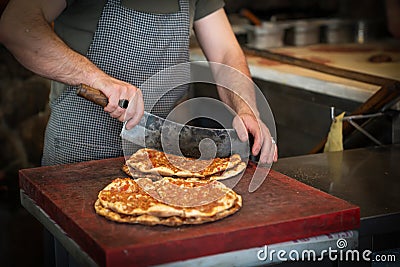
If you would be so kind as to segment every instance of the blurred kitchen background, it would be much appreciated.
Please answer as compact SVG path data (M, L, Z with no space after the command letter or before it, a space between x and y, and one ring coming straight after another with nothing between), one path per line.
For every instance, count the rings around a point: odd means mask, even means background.
M388 17L384 0L230 0L226 4L226 10L239 41L249 52L263 50L276 51L294 57L302 51L317 63L328 64L335 58L327 49L327 44L332 44L337 51L348 52L344 56L356 70L360 68L351 62L351 56L363 51L367 53L366 61L359 65L372 64L365 67L370 74L389 79L400 79L400 46L388 28ZM0 266L42 266L43 257L41 225L19 205L18 169L40 166L40 162L44 130L49 115L48 98L50 83L22 67L4 47L0 46L0 227ZM370 96L379 89L379 86L343 80L343 88L352 88L343 95L327 93L322 90L298 90L308 86L301 81L321 81L315 87L324 87L321 83L325 76L314 74L301 74L298 68L286 69L278 63L262 57L249 57L249 63L254 63L255 71L270 68L278 73L281 69L284 73L298 72L307 79L291 82L280 82L280 78L274 79L267 77L268 73L259 72L254 79L270 104L276 120L280 158L310 153L328 133L331 122L330 107L334 105L336 115L343 111L351 112L361 105ZM366 126L366 130L383 144L398 143L399 119L394 115L399 108L395 100L388 109L392 112L390 116L383 116ZM345 143L345 148L359 147L377 145L374 141L359 132ZM210 85L195 85L192 93L194 96L211 95L209 89ZM327 89L342 82L341 77L336 80L330 76L326 76ZM193 56L201 58L194 41ZM361 92L367 90L367 94L357 93L358 86Z

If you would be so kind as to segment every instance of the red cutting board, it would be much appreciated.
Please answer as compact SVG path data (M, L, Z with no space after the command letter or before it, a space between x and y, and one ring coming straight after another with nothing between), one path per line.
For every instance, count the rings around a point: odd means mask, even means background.
M123 158L117 158L73 164L20 170L20 187L31 198L84 250L101 266L142 266L165 263L281 242L334 232L358 228L360 220L359 208L349 203L306 185L275 171L271 170L261 187L253 193L248 193L248 186L256 166L251 162L234 190L243 196L243 208L235 214L220 221L200 225L176 227L131 225L112 222L96 214L93 207L99 191L115 178L124 176L120 169L123 163Z

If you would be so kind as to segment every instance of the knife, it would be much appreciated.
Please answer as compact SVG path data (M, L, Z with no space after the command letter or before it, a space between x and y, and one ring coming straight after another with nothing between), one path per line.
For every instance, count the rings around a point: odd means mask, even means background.
M136 145L142 147L150 148L172 154L195 158L206 159L218 157L228 157L233 154L238 154L243 158L248 158L250 152L249 143L240 141L234 129L219 129L205 128L187 125L182 124L168 120L144 111L144 115L136 126L129 130L126 129L125 124L120 134L123 141L123 148L125 156L133 152L127 152L131 147ZM84 84L80 84L77 89L77 95L103 107L108 104L108 98L99 90Z

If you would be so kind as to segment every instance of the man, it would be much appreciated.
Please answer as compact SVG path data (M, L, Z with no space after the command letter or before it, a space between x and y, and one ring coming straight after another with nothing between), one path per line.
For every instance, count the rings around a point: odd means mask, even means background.
M158 1L108 0L11 0L5 10L0 21L0 40L25 67L42 76L53 80L50 104L52 110L46 132L43 161L43 165L48 165L119 156L121 155L121 142L118 136L123 122L127 121L127 129L132 128L140 121L149 98L156 96L158 91L140 91L140 85L160 70L189 61L189 37L192 27L206 57L210 61L227 65L251 77L242 51L235 38L223 8L223 0L168 0ZM248 140L248 133L254 136L253 155L260 155L260 163L277 161L277 149L267 127L259 120L255 102L254 88L246 86L242 89L239 96L222 88L218 88L220 98L237 112L233 125L242 141ZM108 98L108 104L104 109L76 96L74 86L82 83L101 90ZM185 92L180 88L170 93L159 109L159 115L166 115L176 101ZM119 106L119 101L125 99L130 101L126 109ZM54 31L50 25L54 20Z

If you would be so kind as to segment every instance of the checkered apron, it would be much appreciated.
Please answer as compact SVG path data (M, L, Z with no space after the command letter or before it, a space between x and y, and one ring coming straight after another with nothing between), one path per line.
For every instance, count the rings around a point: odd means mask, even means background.
M132 84L140 88L142 84L154 74L166 68L189 61L189 35L190 31L189 6L188 0L180 0L180 9L177 13L161 14L147 13L136 11L121 5L120 0L109 0L105 5L87 55L92 62L109 75L116 78ZM120 134L122 127L122 123L113 118L100 107L76 95L76 88L70 85L51 106L52 110L46 132L42 165L49 165L71 163L97 159L116 157L123 155ZM165 117L180 97L185 93L187 86L181 86L165 93L165 89L159 87L151 88L146 87L143 93L146 111ZM161 95L164 95L154 107L153 98Z

